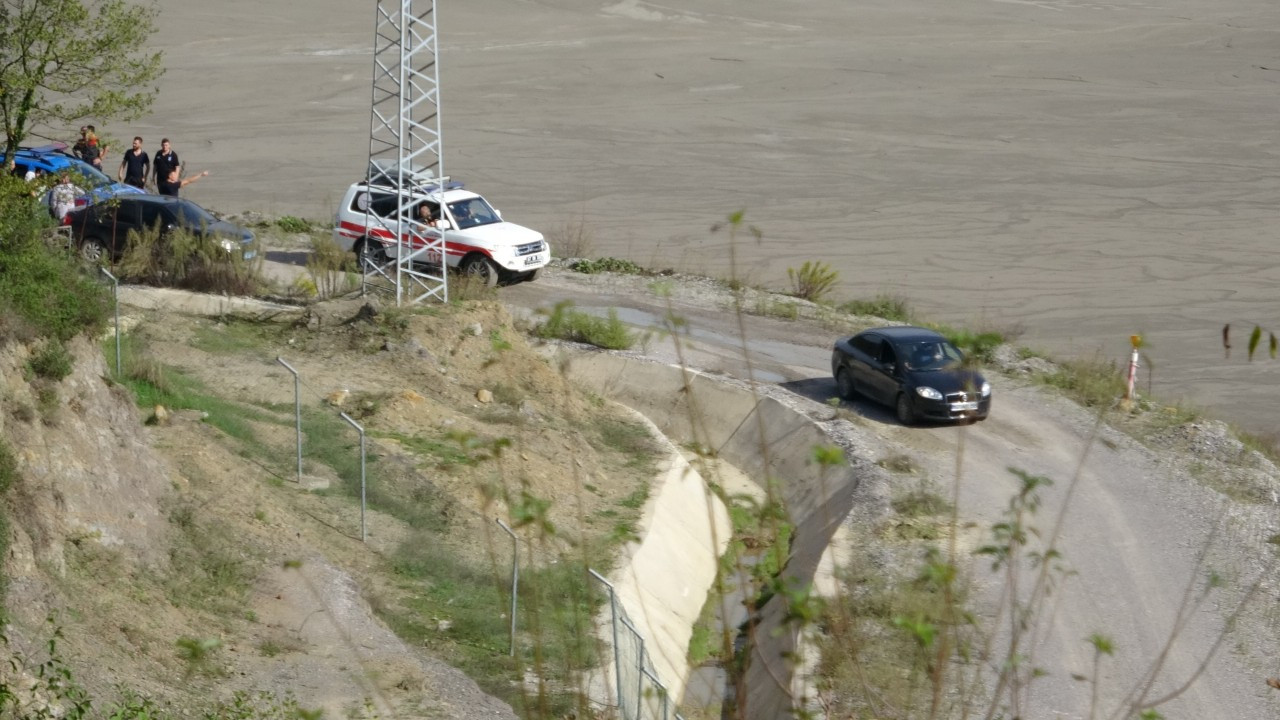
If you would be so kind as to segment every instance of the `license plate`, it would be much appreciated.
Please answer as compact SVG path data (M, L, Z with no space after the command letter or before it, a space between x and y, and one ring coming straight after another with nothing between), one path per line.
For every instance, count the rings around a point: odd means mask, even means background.
M527 257L524 263L526 266L536 264L542 262L543 257L539 254L535 254Z
M966 402L962 402L952 403L951 408L953 412L974 411L978 409L978 401L968 401Z

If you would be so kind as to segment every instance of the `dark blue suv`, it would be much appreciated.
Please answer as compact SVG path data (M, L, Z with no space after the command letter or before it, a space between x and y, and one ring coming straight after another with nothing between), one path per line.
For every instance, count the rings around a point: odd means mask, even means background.
M119 195L143 193L139 189L113 180L92 165L66 152L66 144L54 143L32 148L21 148L15 153L13 174L22 178L28 171L38 171L55 179L63 171L69 172L73 184L86 191L85 195L77 199L77 207L94 204ZM0 167L7 166L7 158L0 152Z

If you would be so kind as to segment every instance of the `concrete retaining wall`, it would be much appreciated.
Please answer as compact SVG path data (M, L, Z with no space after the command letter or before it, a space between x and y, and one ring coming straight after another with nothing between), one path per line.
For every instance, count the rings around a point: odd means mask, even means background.
M694 372L642 360L603 353L585 353L572 358L567 370L572 379L644 414L675 443L694 443L708 448L748 475L763 488L772 480L794 527L790 556L783 574L786 581L803 587L811 582L834 531L850 510L858 480L855 468L848 465L824 469L812 461L814 448L831 442L808 418L773 399L757 397L749 391ZM796 690L790 658L795 656L798 628L785 626L786 609L783 596L776 596L763 610L745 680L747 718L766 720L788 716L801 693ZM649 614L655 609L627 607L632 616ZM682 548L673 544L671 562L677 562ZM667 647L662 654L685 653L685 648ZM683 531L710 532L707 526Z

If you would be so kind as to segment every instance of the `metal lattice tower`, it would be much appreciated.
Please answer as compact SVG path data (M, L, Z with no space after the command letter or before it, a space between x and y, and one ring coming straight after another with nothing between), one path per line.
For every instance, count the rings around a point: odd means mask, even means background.
M431 297L446 303L448 299L445 241L440 233L418 232L424 228L413 222L413 194L444 189L449 179L443 175L436 13L436 0L378 0L375 28L370 144L367 180L370 196L397 196L395 219L386 219L366 209L369 232L388 238L400 237L399 253L392 244L385 256L361 257L365 286L394 292L397 305L418 303Z

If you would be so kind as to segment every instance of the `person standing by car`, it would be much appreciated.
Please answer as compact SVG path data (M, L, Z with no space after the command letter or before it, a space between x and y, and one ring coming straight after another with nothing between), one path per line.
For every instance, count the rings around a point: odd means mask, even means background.
M82 190L71 182L69 174L65 170L60 174L59 183L52 188L49 200L51 211L60 224L68 212L75 208L76 198L84 194Z
M73 154L79 159L88 161L86 155L88 150L87 133L87 126L82 126L79 131L81 135L72 147Z
M175 170L172 176L178 189L184 188L188 185L193 183L210 174L207 170L201 172L185 178L177 179L179 171ZM175 190L174 194L176 197L177 193Z
M92 165L95 169L102 170L102 159L106 153L107 147L100 142L93 125L86 125L82 130L82 142L77 144L80 148L81 158Z
M117 174L120 181L141 189L145 188L146 181L151 169L150 158L142 148L143 140L140 136L134 136L131 150L125 152Z
M152 164L157 192L162 195L178 196L181 185L178 179L181 167L179 157L172 149L169 138L164 138L161 142L161 149L155 153Z

